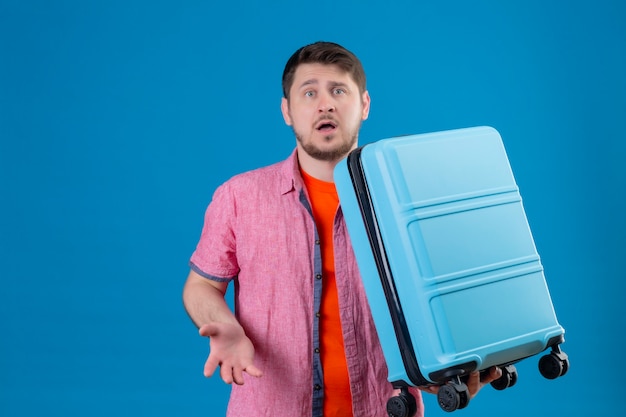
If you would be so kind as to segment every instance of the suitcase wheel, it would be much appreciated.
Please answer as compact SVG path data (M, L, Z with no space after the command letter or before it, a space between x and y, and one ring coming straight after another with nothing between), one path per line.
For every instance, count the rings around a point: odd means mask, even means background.
M438 402L440 406L444 411L449 412L465 408L469 404L470 396L469 390L466 384L460 381L458 377L456 379L449 382L439 388L437 395Z
M552 352L542 357L539 362L539 370L542 375L543 376L548 379L553 379L565 375L569 369L569 362L567 354L561 351L559 345L552 346Z
M508 365L502 368L502 376L498 379L490 383L492 387L497 390L503 390L510 387L514 386L516 383L518 378L518 374L516 369L514 365Z
M403 387L400 394L396 396L390 398L387 403L387 413L389 417L413 417L417 411L417 407L415 397L409 392L407 387Z

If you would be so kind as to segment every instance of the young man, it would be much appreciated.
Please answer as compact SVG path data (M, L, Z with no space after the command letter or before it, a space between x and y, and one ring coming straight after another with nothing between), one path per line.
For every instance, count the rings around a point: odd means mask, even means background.
M361 281L333 182L333 170L338 161L356 147L361 123L368 118L370 103L363 67L357 57L338 44L318 42L299 49L287 62L283 75L283 96L281 108L285 122L292 127L296 137L296 149L286 161L235 176L218 188L207 210L201 238L190 262L191 270L183 292L184 305L202 336L210 337L210 353L203 371L208 378L220 366L220 376L227 383L234 383L227 413L228 417L259 416L283 417L305 416L378 417L386 415L386 401L395 392L387 379L387 369ZM473 396L483 385L498 377L499 370L494 370L483 382L475 372L467 383ZM223 296L230 281L235 285L235 314L228 308ZM424 415L420 392L412 390L417 400L418 416Z

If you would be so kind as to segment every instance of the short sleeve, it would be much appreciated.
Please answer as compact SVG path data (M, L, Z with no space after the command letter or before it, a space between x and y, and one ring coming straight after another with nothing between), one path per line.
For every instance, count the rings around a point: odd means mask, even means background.
M237 276L239 269L236 254L236 242L234 228L236 217L236 201L231 189L227 182L216 190L210 203L205 213L204 223L200 239L190 259L190 267L201 276L218 281L228 281Z

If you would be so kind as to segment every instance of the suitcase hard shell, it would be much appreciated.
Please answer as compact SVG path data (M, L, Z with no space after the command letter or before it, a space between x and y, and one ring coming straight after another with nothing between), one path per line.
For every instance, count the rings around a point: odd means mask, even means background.
M557 321L539 257L500 135L488 126L379 140L356 149L335 168L335 183L361 275L389 371L389 380L396 387L441 385L438 396L441 407L448 412L465 407L470 399L462 377L472 371L498 366L503 367L503 378L491 384L499 390L516 383L517 375L513 363L552 348L552 352L540 359L540 372L550 380L566 373L570 362L558 346L564 341L564 329ZM388 410L390 416L403 415L398 411ZM387 406L394 410L399 406L392 401Z

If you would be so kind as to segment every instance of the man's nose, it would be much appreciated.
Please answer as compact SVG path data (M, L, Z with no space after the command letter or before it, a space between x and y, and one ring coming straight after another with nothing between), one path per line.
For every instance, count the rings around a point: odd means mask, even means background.
M335 109L335 104L333 99L327 94L321 94L320 97L318 104L318 111L322 113L325 112L333 112Z

